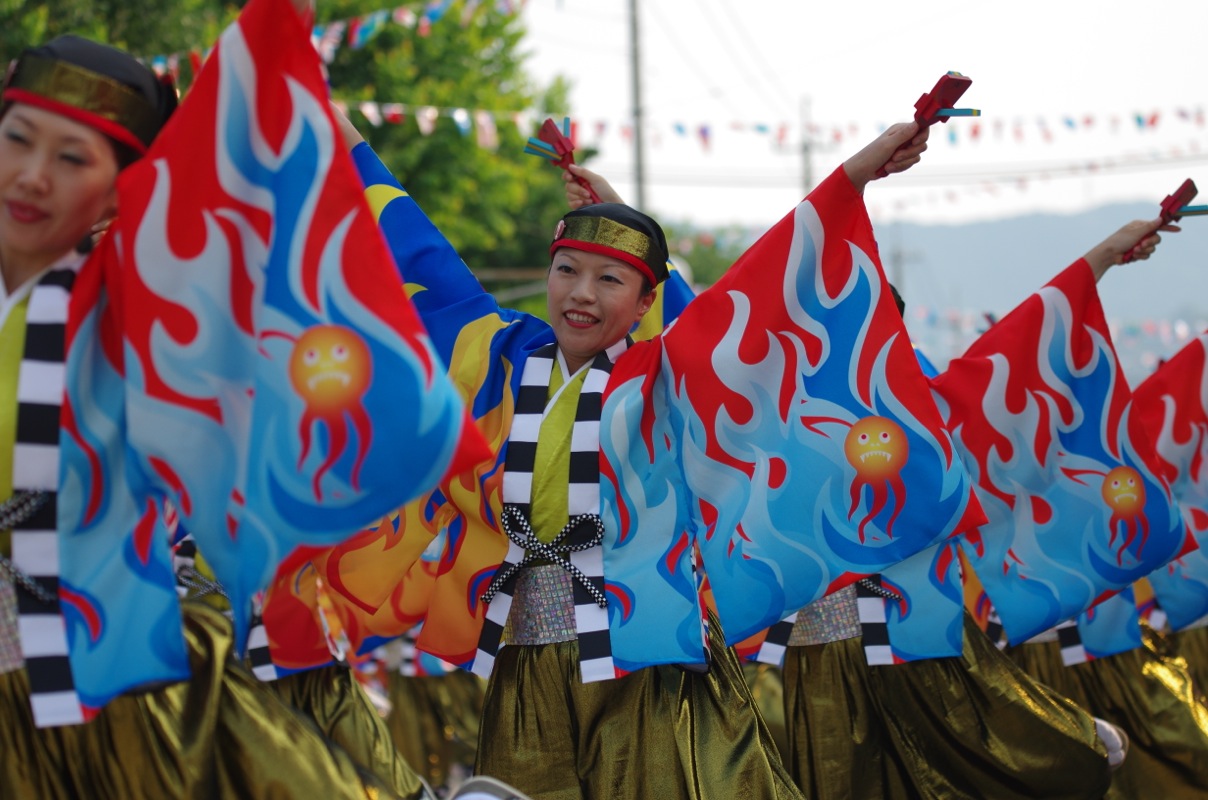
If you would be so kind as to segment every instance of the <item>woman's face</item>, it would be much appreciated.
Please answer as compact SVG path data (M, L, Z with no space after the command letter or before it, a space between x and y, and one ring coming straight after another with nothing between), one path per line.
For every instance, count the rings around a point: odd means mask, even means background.
M115 181L119 168L113 146L105 136L94 129L52 112L19 103L12 105L0 119L0 260L8 277L11 272L23 280L65 255L87 235L94 224L115 211Z
M570 368L574 370L623 338L650 308L655 296L653 291L643 294L643 276L638 270L626 263L610 256L568 248L559 248L555 253L547 280L549 316L560 348Z

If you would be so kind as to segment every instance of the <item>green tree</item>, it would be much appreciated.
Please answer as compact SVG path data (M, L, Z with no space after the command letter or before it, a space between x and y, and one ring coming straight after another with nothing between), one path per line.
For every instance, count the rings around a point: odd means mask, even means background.
M42 43L61 34L74 33L108 43L140 56L181 53L213 42L224 25L234 18L240 5L221 0L62 0L0 0L0 54L6 61L15 57L26 47Z
M523 153L524 143L536 130L519 130L513 116L519 111L537 125L547 116L561 117L566 113L568 88L559 77L540 84L526 72L522 50L525 29L520 15L502 12L494 1L465 0L449 3L410 2L409 7L417 17L440 6L444 14L425 26L407 26L388 21L361 47L353 49L345 36L329 69L333 97L347 102L353 120L385 162L472 267L486 280L492 267L542 267L548 264L547 248L555 222L566 209L559 171L540 159ZM110 43L141 56L183 54L209 47L246 2L225 0L0 0L0 52L9 59L26 47L69 31ZM481 147L473 130L464 134L445 110L430 135L421 134L412 112L403 123L374 125L357 110L363 101L406 104L409 109L426 106L495 112L499 144L494 150ZM318 0L317 21L347 20L392 6L384 0ZM191 77L185 65L181 84L186 87Z
M701 229L688 225L673 224L669 225L666 232L673 261L686 261L691 271L693 283L697 286L706 287L716 282L753 242L755 237L747 230L739 226L727 226L714 230Z
M443 16L426 26L385 25L359 50L343 44L329 67L333 96L348 103L351 116L378 154L467 261L484 278L492 267L536 267L548 264L547 248L555 221L566 211L559 171L537 158L523 153L524 142L534 131L518 130L513 114L527 110L534 121L565 113L567 88L560 79L541 86L526 73L521 48L525 32L521 17L499 11L494 2L458 2L449 5ZM442 111L431 134L421 133L412 110L423 107L494 111L499 142L496 150L481 147L473 129L463 133L448 112ZM409 113L402 124L383 123L376 127L357 110L363 101L406 104ZM336 0L321 6L321 19L344 19L379 8L382 0ZM425 6L415 6L415 13L423 14Z

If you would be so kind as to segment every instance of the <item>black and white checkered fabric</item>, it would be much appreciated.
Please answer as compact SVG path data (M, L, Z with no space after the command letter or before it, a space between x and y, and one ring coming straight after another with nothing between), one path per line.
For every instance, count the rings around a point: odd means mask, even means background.
M400 647L399 651L400 657L398 669L398 673L405 677L417 677L420 673L418 666L419 653L417 646L418 626L409 630L399 638Z
M754 659L759 662L783 667L785 655L796 621L799 612L795 611L769 628Z
M861 631L862 645L865 652L867 663L871 666L895 664L891 648L887 621L886 602L901 600L896 594L882 586L879 574L856 581L857 613ZM783 665L785 652L797 619L798 612L794 612L769 628L756 656L756 660L765 663Z
M1064 666L1071 666L1089 661L1076 620L1068 620L1055 627Z
M867 663L871 666L894 664L888 629L885 603L891 594L881 586L880 576L876 575L856 581L857 605L858 617L861 629L862 645L865 652Z
M191 534L186 533L173 545L173 565L176 577L178 595L182 600L186 597L196 599L210 595L217 595L229 599L221 584L197 570L196 564L197 552L196 541ZM254 675L260 680L266 682L275 680L280 676L272 659L267 631L262 618L263 593L257 593L253 599L253 607L249 625L247 659ZM232 613L228 610L226 614L229 618Z
M172 555L173 569L176 580L176 588L178 597L183 600L194 588L194 582L193 577L196 573L196 558L197 552L196 543L191 534L187 534L172 546Z
M1004 635L1004 627L1001 619L995 610L991 610L987 619L986 635L1000 650L1005 649L1008 643Z
M488 606L473 667L475 674L490 675L511 607L514 576L527 559L544 558L563 565L574 577L575 614L582 680L588 682L616 678L608 624L603 571L603 549L598 542L600 503L600 424L603 396L614 361L631 345L627 338L600 354L589 367L579 397L571 440L568 509L569 524L551 546L538 549L529 533L533 476L539 431L552 402L548 397L549 382L558 356L556 343L537 349L524 363L508 444L503 483L504 516L516 522L503 525L509 536L509 550L483 600ZM558 558L550 558L550 547Z
M281 677L271 655L267 630L261 614L263 605L263 593L258 593L253 599L253 612L250 622L248 641L247 659L255 676L263 682L271 682Z
M66 325L70 294L76 275L74 267L51 268L32 289L27 309L25 342L17 390L17 426L13 456L13 487L15 492L47 492L47 499L32 516L15 525L12 532L12 565L41 588L42 599L18 582L17 603L22 652L30 682L32 712L38 728L82 723L87 718L75 689L69 661L66 628L59 604L59 562L56 495L59 479L59 434L61 405L64 390Z

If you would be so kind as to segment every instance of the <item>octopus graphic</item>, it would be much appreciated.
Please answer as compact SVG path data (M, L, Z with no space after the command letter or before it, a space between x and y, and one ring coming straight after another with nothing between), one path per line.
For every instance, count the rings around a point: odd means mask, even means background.
M845 456L857 473L851 484L851 506L848 519L855 515L865 488L872 489L872 504L858 526L860 543L865 542L865 527L883 511L889 500L889 493L892 488L894 503L893 511L884 530L891 540L893 525L903 507L906 493L900 473L908 458L909 448L906 434L896 422L881 416L871 416L860 419L851 426L844 443Z
M1145 487L1140 474L1133 468L1126 466L1116 466L1105 475L1101 489L1103 499L1113 512L1109 522L1110 532L1109 547L1113 547L1119 527L1123 528L1122 542L1117 552L1117 564L1122 565L1123 556L1139 532L1141 537L1135 554L1139 560L1149 532L1147 519L1143 512L1146 499Z
M350 419L357 432L357 455L351 474L351 483L354 489L359 489L359 473L370 444L372 424L361 401L371 382L372 360L368 347L360 336L346 327L335 325L319 325L307 329L294 343L289 362L289 374L292 386L306 406L299 425L302 447L298 464L300 469L310 452L313 431L316 422L325 423L330 439L327 455L314 474L312 484L316 499L322 501L321 479L344 453L348 445Z

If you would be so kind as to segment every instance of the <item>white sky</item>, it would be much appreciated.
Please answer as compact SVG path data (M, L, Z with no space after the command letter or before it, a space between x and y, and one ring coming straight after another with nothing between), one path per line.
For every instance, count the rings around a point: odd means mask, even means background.
M1208 105L1208 0L1099 0L1018 0L1012 3L957 2L737 0L638 0L642 45L648 210L669 219L770 226L802 197L801 127L805 103L822 143L811 160L817 181L886 124L912 116L914 101L947 70L959 70L974 81L959 105L983 109L980 120L958 119L932 129L932 145L921 166L871 187L868 201L874 218L954 223L1038 211L1073 211L1121 200L1160 200L1187 177L1198 178L1208 204ZM542 83L560 73L572 81L572 106L582 145L597 143L602 153L590 166L604 173L627 199L634 201L632 146L620 134L631 118L628 0L528 0L524 13L528 28L529 69ZM773 136L749 132L755 123L789 126L788 147L778 152ZM1139 129L1132 118L1135 113L1159 113L1157 126ZM710 126L712 146L706 153L696 132L702 124ZM979 141L968 138L974 123L981 123ZM844 133L840 145L829 144L836 128ZM1068 129L1064 117L1077 119L1077 129ZM1040 119L1053 137L1044 141Z

